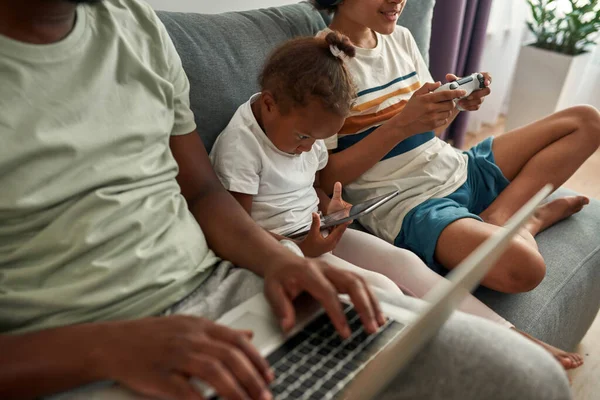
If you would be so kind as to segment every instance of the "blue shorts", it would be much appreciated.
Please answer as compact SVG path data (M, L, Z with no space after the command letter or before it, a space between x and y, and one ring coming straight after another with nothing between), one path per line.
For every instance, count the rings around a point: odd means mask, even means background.
M442 231L451 223L462 218L471 218L483 221L478 215L485 210L510 183L495 163L492 151L493 138L488 138L465 153L468 157L467 181L453 193L446 197L429 199L411 210L405 217L400 232L395 240L395 246L408 249L416 254L433 270L444 275L448 271L436 261L434 256L437 243Z

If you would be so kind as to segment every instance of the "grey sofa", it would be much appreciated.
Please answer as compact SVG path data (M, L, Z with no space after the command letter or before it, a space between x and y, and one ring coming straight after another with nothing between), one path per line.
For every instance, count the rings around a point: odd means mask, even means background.
M211 15L160 12L159 16L166 26L181 57L191 84L191 103L202 139L209 152L216 137L226 125L238 106L258 90L257 77L261 65L269 52L282 41L300 35L313 35L326 26L325 18L307 3L276 8ZM548 265L547 277L540 286L531 292L517 295L506 295L483 289L477 291L477 296L518 327L543 340L566 349L572 349L583 337L597 313L600 305L600 202L594 200L583 212L539 235L539 245ZM410 1L399 23L411 29L423 54L428 55L432 11L435 0Z

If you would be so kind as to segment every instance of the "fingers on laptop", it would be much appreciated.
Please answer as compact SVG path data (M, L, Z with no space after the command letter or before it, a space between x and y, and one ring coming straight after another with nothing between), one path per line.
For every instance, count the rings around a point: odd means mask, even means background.
M266 279L265 282L264 293L274 313L278 320L282 330L287 333L295 324L295 312L291 299L286 292L282 283L279 279Z
M245 333L211 323L210 322L204 334L197 337L193 344L195 350L189 354L189 361L182 372L198 378L212 386L221 396L230 399L252 399L259 400L269 398L268 384L272 379L272 373L267 363L252 345Z
M340 293L348 294L353 303L355 308L358 313L365 328L368 333L375 333L381 325L385 324L385 319L381 310L379 303L370 289L366 281L361 277L349 271L342 271L330 269L326 273L329 279L334 285Z

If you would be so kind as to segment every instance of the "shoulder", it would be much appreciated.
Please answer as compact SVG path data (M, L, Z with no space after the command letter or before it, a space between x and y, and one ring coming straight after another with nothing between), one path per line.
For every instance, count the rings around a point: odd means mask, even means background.
M158 17L155 12L149 4L140 0L105 0L97 4L89 6L92 11L95 9L101 10L102 9L109 14L114 19L125 24L119 27L127 31L132 30L139 32L146 32L150 33L154 31L162 30L162 25ZM131 24L136 24L136 26Z
M239 107L224 130L220 133L215 143L211 152L211 157L226 153L229 154L235 153L241 157L251 154L263 154L262 147L255 133L255 129L260 129L256 125L256 121L251 114L250 105L250 100Z
M86 6L88 11L88 15L91 15L95 25L95 31L106 39L106 35L110 34L128 43L133 50L141 54L145 62L168 57L167 53L171 45L170 38L165 27L151 6L144 1L138 0L105 0L96 4Z

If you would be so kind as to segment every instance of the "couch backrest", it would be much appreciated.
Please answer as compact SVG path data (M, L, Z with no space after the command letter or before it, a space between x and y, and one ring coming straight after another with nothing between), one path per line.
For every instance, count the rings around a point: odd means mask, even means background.
M238 107L254 93L258 91L257 77L264 61L273 48L284 41L297 36L312 36L326 27L325 18L309 4L304 2L293 5L242 12L232 12L220 14L202 14L161 12L157 13L165 25L178 51L191 85L190 95L191 107L195 115L198 131L209 152L219 133L223 130ZM411 29L423 54L428 54L432 12L435 0L414 0L409 1L399 23Z

